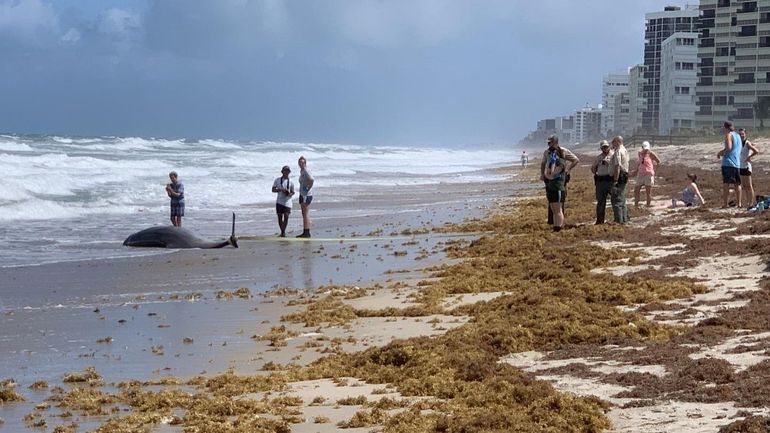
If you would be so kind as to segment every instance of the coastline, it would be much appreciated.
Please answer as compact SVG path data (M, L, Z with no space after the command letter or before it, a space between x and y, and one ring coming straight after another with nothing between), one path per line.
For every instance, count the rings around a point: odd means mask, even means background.
M567 220L571 227L556 236L543 223L545 209L539 188L523 190L518 196L503 198L489 215L425 235L438 237L446 231L466 233L441 244L450 256L430 268L430 274L392 272L378 282L327 285L312 291L275 290L264 297L222 299L196 303L201 312L258 305L257 313L284 319L241 330L253 344L239 347L257 371L224 373L219 368L191 380L161 371L156 378L140 384L95 387L112 396L97 405L105 415L81 419L110 431L118 426L160 426L158 431L223 431L337 431L341 425L360 432L383 427L387 432L432 431L443 425L475 431L518 429L525 432L537 425L541 431L683 432L732 431L765 424L770 394L765 388L770 342L770 298L766 295L769 215L745 216L735 210L654 208L634 211L629 226L593 226L593 193L584 159L570 186ZM679 190L683 170L698 170L707 204L718 202L717 172L695 167L667 165L664 158L654 199L664 202ZM32 392L18 388L32 403L9 403L15 414L39 413L31 419L55 420L51 412L76 410L77 398L59 408L33 409ZM406 241L387 249L395 258L402 247L413 260L424 239L416 244ZM693 166L708 157L710 146L686 148ZM108 409L117 404L130 409L109 421ZM240 324L214 330L221 335L238 335ZM372 252L359 241L354 252L371 260ZM537 186L534 168L518 179ZM768 181L765 171L757 172L756 183ZM226 413L217 409L224 401L233 406ZM201 408L190 401L191 395L205 403ZM756 160L759 167L770 161L764 155ZM166 347L165 360L176 354ZM351 246L341 243L339 253Z
M88 260L3 268L1 321L3 332L2 380L13 378L20 393L39 404L44 397L25 388L37 380L60 384L62 375L94 366L108 383L130 380L157 380L168 375L189 379L201 374L213 375L232 370L242 374L258 374L267 360L259 353L270 347L254 336L269 334L283 314L302 308L301 302L293 307L283 305L304 294L336 287L370 286L410 280L424 275L420 269L441 263L443 246L467 235L429 234L433 228L483 214L497 196L511 194L511 182L469 183L461 184L437 184L400 194L375 193L368 196L366 206L374 215L347 214L318 220L311 241L283 241L246 235L239 250L183 250L156 255L102 260ZM32 403L6 404L0 406L7 430L23 426L21 418L32 410ZM271 361L283 365L302 352L304 363L321 356L315 351L293 349L268 354ZM241 286L249 289L246 299L221 293L232 293ZM387 337L398 334L403 327L390 326ZM329 215L346 210L332 203ZM78 422L99 425L85 417ZM287 298L267 293L291 293Z

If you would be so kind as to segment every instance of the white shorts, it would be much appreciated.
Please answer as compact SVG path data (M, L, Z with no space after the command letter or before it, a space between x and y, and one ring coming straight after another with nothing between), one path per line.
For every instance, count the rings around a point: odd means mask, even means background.
M636 179L637 186L653 186L654 184L654 176L650 175L642 176L644 175L638 175Z

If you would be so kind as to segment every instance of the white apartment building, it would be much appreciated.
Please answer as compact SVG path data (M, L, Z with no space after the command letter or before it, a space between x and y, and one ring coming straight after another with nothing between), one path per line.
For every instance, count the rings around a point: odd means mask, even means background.
M645 81L642 95L645 99L646 105L642 118L642 129L647 132L658 133L659 128L660 90L662 83L661 76L662 42L676 32L696 32L698 28L699 11L698 6L687 6L683 9L676 6L666 6L663 11L649 13L645 15L646 28L645 33L644 62L645 67L644 74Z
M754 105L759 99L770 97L770 0L747 1L711 0L700 0L698 54L698 70L696 123L698 127L719 128L725 120L731 119L740 127L760 125L760 120L755 117Z
M632 135L643 130L643 117L644 113L647 108L647 102L644 96L643 89L646 82L644 75L645 65L639 64L630 68L629 73L629 114L626 134Z
M602 80L602 115L601 134L606 135L611 131L619 131L615 124L615 102L617 95L628 92L629 82L629 73L627 72L616 72L605 75Z
M613 130L615 135L619 134L624 135L633 135L633 129L629 127L630 111L630 100L629 93L625 92L616 95L614 103L614 126Z
M583 108L576 110L573 116L574 118L574 131L571 142L586 143L601 136L602 112L600 108L587 106Z
M659 134L669 134L678 132L683 129L693 129L696 107L696 98L695 94L697 79L698 47L697 49L698 33L692 32L676 32L662 42L661 47Z

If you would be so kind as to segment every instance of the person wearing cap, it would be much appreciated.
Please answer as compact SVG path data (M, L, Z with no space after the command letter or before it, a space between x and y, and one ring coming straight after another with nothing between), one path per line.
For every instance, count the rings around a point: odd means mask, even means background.
M735 130L733 123L729 121L724 122L725 135L724 148L718 152L717 157L722 160L721 166L723 185L723 204L722 208L728 208L730 204L729 196L731 187L735 187L736 203L738 207L742 207L742 194L740 174L740 157L742 149L742 141L740 136Z
M280 231L280 237L286 237L286 229L288 224L288 220L292 207L292 197L295 192L293 183L289 178L290 170L289 166L283 166L281 172L281 177L275 179L272 189L272 192L277 193L276 205L276 209Z
M740 128L738 132L742 141L742 149L740 157L740 174L742 185L742 189L746 196L746 201L743 203L749 207L754 207L755 196L752 179L752 168L751 159L755 156L760 153L758 148L750 141L746 138L746 132L744 128Z
M612 141L611 146L613 150L613 155L610 161L610 173L613 178L613 184L610 193L614 219L614 223L624 224L629 221L626 199L626 188L628 179L629 159L628 153L624 145L624 141L622 136L615 136Z
M184 193L184 184L178 180L178 174L174 171L169 172L169 178L171 182L166 185L165 190L170 199L170 218L173 226L178 227L182 227L182 218L184 215L185 206Z
M660 164L660 159L651 149L650 143L647 141L642 142L642 149L638 154L638 159L636 167L630 175L636 178L636 185L634 189L634 207L638 208L640 199L641 187L645 186L647 208L651 206L651 190L654 185L655 166Z
M567 149L559 146L559 142L558 137L554 135L550 135L547 139L548 147L544 152L541 160L540 171L541 175L540 178L547 184L547 179L545 175L547 162L554 151L558 151L562 156L565 161L565 166L563 174L564 178L564 187L561 194L562 212L563 210L567 195L567 185L570 179L570 172L579 162L578 157L573 153ZM552 209L549 204L547 218L548 225L553 225L554 221Z
M596 209L596 220L595 224L605 224L605 219L607 199L610 193L613 183L613 178L610 172L610 163L613 153L607 140L600 141L600 153L594 161L591 167L591 172L593 173L596 192L596 198L597 202Z

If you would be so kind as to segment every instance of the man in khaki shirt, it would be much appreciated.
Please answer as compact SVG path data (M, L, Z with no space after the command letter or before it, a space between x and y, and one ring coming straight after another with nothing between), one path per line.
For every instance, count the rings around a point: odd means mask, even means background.
M558 136L550 135L547 140L548 148L545 150L541 159L540 171L541 175L540 177L542 181L546 181L545 173L546 163L550 156L551 148L559 148L563 151L564 159L568 164L565 169L565 188L563 195L562 208L564 208L564 203L566 202L567 192L567 185L570 179L570 172L579 162L578 157L573 153L567 149L559 146ZM549 205L548 212L547 221L549 225L553 225L553 213Z
M608 141L602 139L600 146L601 153L596 157L594 163L592 164L591 171L594 175L597 205L596 206L596 224L604 224L605 220L607 198L610 194L613 183L613 177L610 171L610 163L614 154L611 149Z
M623 136L616 136L612 141L613 156L610 161L610 173L613 178L613 185L610 192L615 223L624 224L629 221L628 212L626 201L626 188L628 180L629 160L629 155L624 145Z

